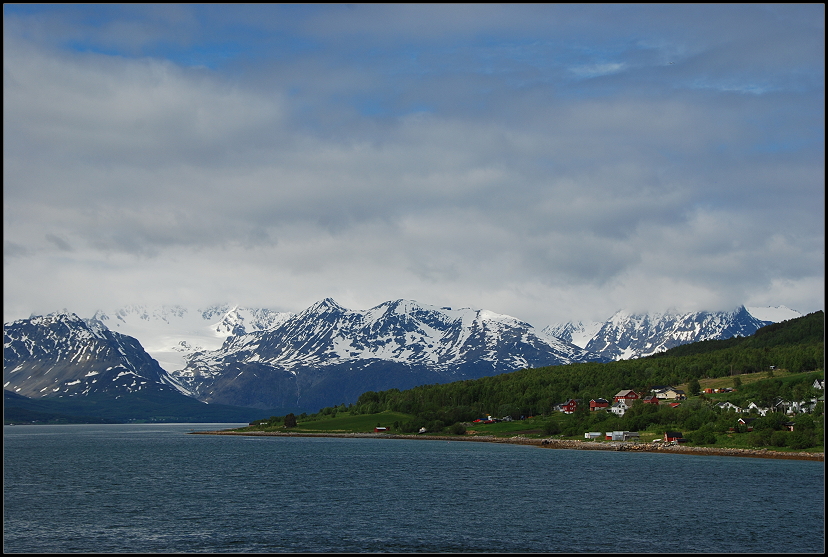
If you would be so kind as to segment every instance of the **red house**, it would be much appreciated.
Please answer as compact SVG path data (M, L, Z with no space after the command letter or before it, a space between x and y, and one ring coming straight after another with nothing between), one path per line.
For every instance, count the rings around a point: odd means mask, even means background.
M614 397L614 402L618 402L623 399L631 406L632 401L641 398L639 394L632 390L622 390L617 393Z
M609 408L609 403L606 399L600 398L598 399L594 399L590 400L590 411L594 411L601 408Z
M577 408L577 401L573 399L569 399L564 403L560 405L561 411L567 414L571 414L575 412Z
M669 432L665 432L664 441L667 442L677 442L683 438L681 432L671 431L667 431Z
M659 405L660 401L659 400L656 396L647 396L642 399L642 403L647 403L652 404Z
M387 428L385 427L376 426L374 430L375 433L383 433L387 432Z

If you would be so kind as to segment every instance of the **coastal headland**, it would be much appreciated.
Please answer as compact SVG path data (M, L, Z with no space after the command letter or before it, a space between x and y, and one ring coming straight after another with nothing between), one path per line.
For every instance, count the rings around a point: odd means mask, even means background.
M792 452L775 451L766 449L753 449L701 447L661 443L613 442L602 442L558 439L550 438L545 439L527 438L522 436L502 437L483 435L463 436L411 435L402 435L383 433L338 433L330 432L322 433L246 431L218 430L220 431L194 431L188 433L203 435L229 435L252 436L358 438L430 440L453 442L482 442L527 445L553 449L626 451L637 452L650 452L712 456L723 456L824 461L824 453Z

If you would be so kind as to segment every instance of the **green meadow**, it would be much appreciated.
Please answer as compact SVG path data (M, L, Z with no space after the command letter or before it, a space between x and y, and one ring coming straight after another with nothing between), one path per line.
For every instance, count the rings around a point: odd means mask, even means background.
M396 423L411 421L415 416L393 411L384 411L374 414L352 415L346 412L339 413L334 416L312 420L304 420L298 416L296 427L290 428L290 432L323 433L362 433L373 432L376 426L387 427L390 432ZM262 424L254 425L241 429L247 431L284 431L288 430L282 425Z

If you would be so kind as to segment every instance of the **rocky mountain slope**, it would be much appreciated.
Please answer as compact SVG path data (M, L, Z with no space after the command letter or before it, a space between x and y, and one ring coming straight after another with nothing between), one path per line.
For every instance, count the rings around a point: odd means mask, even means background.
M93 394L107 394L122 395L139 391L169 392L190 394L170 377L145 351L136 339L110 330L99 321L92 319L85 320L72 313L57 313L14 322L4 326L4 388L20 395L32 398L53 397L67 398Z

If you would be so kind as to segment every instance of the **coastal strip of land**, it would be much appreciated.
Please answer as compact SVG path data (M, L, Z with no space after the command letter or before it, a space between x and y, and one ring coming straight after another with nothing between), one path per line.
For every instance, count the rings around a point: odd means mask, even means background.
M572 440L527 438L522 436L502 437L480 435L468 436L402 435L383 433L334 433L243 431L221 430L217 431L193 431L189 434L213 435L300 437L367 438L431 440L453 442L482 442L527 445L553 449L595 450L671 453L711 456L724 456L824 461L824 453L792 452L775 451L766 449L753 449L700 447L662 443L645 443L625 441L603 442Z

